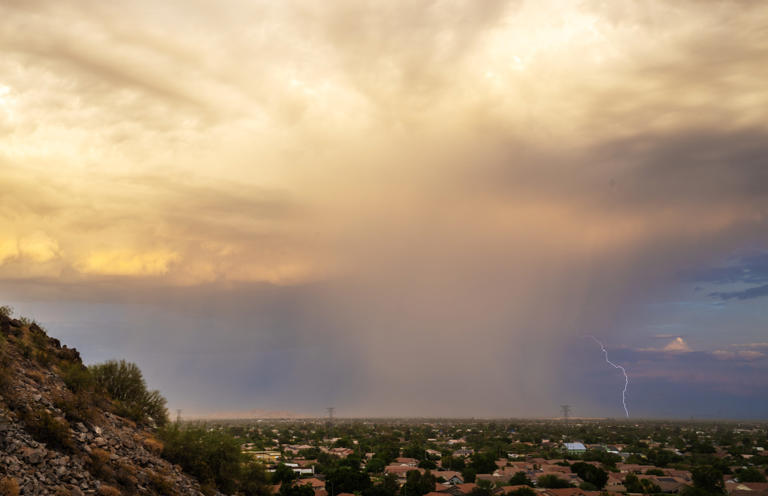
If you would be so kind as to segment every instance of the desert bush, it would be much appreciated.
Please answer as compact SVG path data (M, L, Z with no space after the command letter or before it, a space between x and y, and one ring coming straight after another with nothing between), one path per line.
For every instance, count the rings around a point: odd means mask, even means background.
M164 447L162 442L152 437L149 437L142 440L143 444L146 449L152 453L158 455L162 454Z
M49 367L52 362L52 356L45 351L41 350L33 351L33 356L35 361L39 364L44 367Z
M88 468L89 472L98 479L110 481L114 479L115 473L110 464L110 453L104 450L95 447L90 454Z
M116 413L140 422L146 422L151 419L159 426L165 425L168 420L166 401L158 391L148 391L142 374L138 366L125 360L117 361L112 360L107 362L89 367L90 372L97 386L107 393L116 403Z
M33 354L33 352L32 348L28 343L24 342L20 342L18 346L22 356L26 359L28 359L32 358Z
M39 384L41 384L45 382L45 375L41 372L38 370L27 370L26 373L27 377Z
M55 418L47 411L43 409L30 409L25 412L22 417L27 431L36 441L45 443L51 448L67 450L71 450L75 447L71 437L71 432L68 423L62 420Z
M136 492L138 481L136 474L137 472L134 466L126 463L121 463L117 469L115 477L117 481L125 490L127 492L132 494Z
M94 420L95 416L95 411L86 396L77 394L79 395L72 395L67 397L63 397L54 402L55 406L63 411L67 420L74 422L90 422Z
M114 487L104 484L99 487L98 492L98 496L121 496L121 491Z
M20 490L18 483L15 478L10 477L6 477L0 480L0 496L19 496Z
M156 493L169 496L174 496L178 494L172 479L156 472L151 472L149 476L149 486L156 491Z
M6 391L10 385L11 379L10 371L4 366L0 366L0 394Z
M81 364L77 363L72 363L65 366L62 372L63 379L66 385L72 392L77 393L90 390L94 387L95 381L89 369Z
M240 442L231 435L218 431L209 431L203 427L197 427L183 429L177 425L172 425L160 431L160 436L164 444L163 457L172 462L181 466L184 471L194 476L203 484L215 484L222 493L231 494L237 491L242 472L244 458L240 450Z
M47 335L44 330L33 322L29 325L30 329L30 338L34 346L40 349L46 349L49 343L49 339Z

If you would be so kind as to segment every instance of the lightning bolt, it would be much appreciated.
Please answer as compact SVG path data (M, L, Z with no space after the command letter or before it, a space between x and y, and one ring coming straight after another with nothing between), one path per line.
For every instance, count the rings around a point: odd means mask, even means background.
M606 362L610 365L617 369L620 369L624 375L625 381L624 387L622 391L622 403L625 413L626 417L629 418L629 413L628 408L626 402L626 396L629 383L629 378L625 368L610 361L608 357L608 353L605 347L602 342L593 336L589 336L599 345L604 355Z

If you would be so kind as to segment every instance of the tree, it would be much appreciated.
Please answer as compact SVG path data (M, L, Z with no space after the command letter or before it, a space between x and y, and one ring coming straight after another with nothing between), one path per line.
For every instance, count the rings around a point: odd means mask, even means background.
M293 481L298 478L298 474L289 467L283 463L279 463L275 468L275 471L271 475L271 482L274 484L289 484Z
M509 481L510 485L522 485L533 486L532 482L524 471L518 471L511 477Z
M371 487L371 482L369 476L349 466L341 466L327 470L326 475L325 488L331 496L344 492L351 493L363 491Z
M643 494L656 494L661 492L661 488L659 485L648 479L641 479L640 482L642 489Z
M511 492L510 495L513 496L535 496L536 492L532 489L529 487L521 487L516 490Z
M377 484L362 492L362 496L396 496L399 489L399 483L396 475L391 473L385 475L382 479L381 483Z
M383 472L386 465L383 459L374 457L366 465L366 471L370 473L379 473Z
M714 467L708 465L694 468L692 471L692 478L694 487L712 494L720 494L724 493L724 483L722 471Z
M280 489L279 496L314 496L314 491L311 485L309 484L300 485L296 484L283 484Z
M428 469L423 475L417 470L412 470L407 473L406 481L402 488L402 492L403 496L422 496L427 493L435 490L436 479Z
M762 483L766 482L766 476L757 469L755 468L748 468L746 469L739 470L736 472L736 476L740 482L755 482Z
M241 484L241 490L244 496L269 496L271 493L271 487L270 487L264 466L260 463L248 463L243 469Z
M642 487L640 483L639 478L633 473L628 473L625 477L623 483L628 493L638 493L642 492Z
M442 457L442 467L449 470L456 470L461 471L465 468L466 464L464 459L459 457L454 457L450 455Z
M475 469L471 467L466 467L462 472L462 477L465 483L470 483L475 482L476 477L477 473Z
M602 489L606 484L608 480L608 476L607 472L591 464L583 462L576 462L571 467L571 471L579 476L583 480L594 486L598 489Z
M430 469L436 469L437 467L436 463L434 461L427 459L423 460L421 460L418 465L419 468Z
M487 452L483 453L476 453L471 457L470 466L474 469L476 474L490 474L494 472L497 467L495 462L497 457L492 453Z
M669 464L678 462L682 460L682 457L678 455L671 451L662 449L657 449L653 450L650 450L647 455L648 461L651 464L663 468L668 466ZM642 463L642 458L639 462Z
M478 481L476 487L471 491L470 496L493 496L493 483L488 480L484 479Z
M572 486L568 481L564 480L553 474L548 474L538 477L537 482L537 486L540 487L553 489L560 488L567 488Z

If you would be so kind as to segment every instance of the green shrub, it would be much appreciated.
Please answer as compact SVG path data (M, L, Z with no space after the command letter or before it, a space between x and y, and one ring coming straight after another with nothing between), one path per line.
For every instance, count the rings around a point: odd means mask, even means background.
M13 308L7 305L2 305L4 306L0 306L0 316L7 318L10 318L13 313Z
M262 465L254 465L250 467L249 472L243 473L245 460L240 449L240 442L231 435L218 431L209 431L203 427L182 428L174 424L160 431L159 435L164 444L163 457L173 463L181 466L183 470L197 478L201 484L214 484L222 493L233 494L238 490L243 474L252 483L249 487L253 486L259 479L266 480Z
M142 374L138 366L125 360L117 361L112 360L107 362L89 367L90 373L96 385L110 396L116 403L116 413L142 423L152 420L159 426L165 425L168 420L166 401L158 391L148 391Z
M84 391L91 391L95 384L94 379L89 369L83 366L82 364L72 363L64 367L62 375L66 385L72 392L77 393Z

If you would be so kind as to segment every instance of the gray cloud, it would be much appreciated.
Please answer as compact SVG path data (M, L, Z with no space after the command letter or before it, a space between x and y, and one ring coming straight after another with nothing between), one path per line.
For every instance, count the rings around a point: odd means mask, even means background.
M759 286L746 289L741 291L719 292L710 293L710 296L724 300L736 299L737 300L746 300L768 296L768 283L767 285Z

